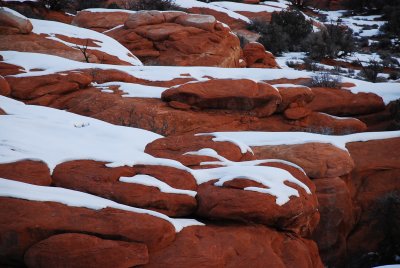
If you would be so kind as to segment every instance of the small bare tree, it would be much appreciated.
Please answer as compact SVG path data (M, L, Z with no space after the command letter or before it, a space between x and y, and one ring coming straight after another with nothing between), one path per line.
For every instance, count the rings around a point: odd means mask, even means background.
M89 39L86 39L85 45L82 46L76 45L75 48L79 49L83 55L84 58L87 63L89 63L89 59L90 55L89 56L88 49Z

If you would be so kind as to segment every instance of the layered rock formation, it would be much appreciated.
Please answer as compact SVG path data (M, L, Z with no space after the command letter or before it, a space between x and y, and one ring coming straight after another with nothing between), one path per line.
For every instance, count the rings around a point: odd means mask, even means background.
M230 28L217 21L213 16L207 15L188 14L183 12L178 12L174 11L168 12L151 11L129 12L93 12L83 11L76 16L73 22L77 26L90 28L98 30L111 29L104 33L112 37L117 40L126 47L135 55L139 57L144 64L149 65L206 66L231 67L239 67L240 52L241 52L239 40L230 30Z
M54 55L78 61L113 64L120 65L141 65L140 61L116 41L102 34L69 25L63 23L40 20L29 19L14 11L3 6L0 10L1 14L0 27L0 50L12 50L24 52L34 52Z
M113 36L147 64L220 66L225 67L250 67L259 69L213 68L202 67L116 66L141 64L115 40L111 41L99 33L68 25L28 19L7 9L0 8L0 49L44 53L40 54L5 51L0 53L0 202L0 266L11 267L266 267L371 267L377 264L393 262L398 253L400 182L400 132L362 133L368 129L384 130L395 118L379 93L352 93L348 83L339 89L308 87L310 76L298 71L281 69L259 43L249 43L241 52L238 39L228 28L211 16L178 12L82 11L75 18L73 24ZM188 11L231 17L217 9L206 10L201 3ZM81 62L111 63L115 66ZM88 56L81 52L86 45Z

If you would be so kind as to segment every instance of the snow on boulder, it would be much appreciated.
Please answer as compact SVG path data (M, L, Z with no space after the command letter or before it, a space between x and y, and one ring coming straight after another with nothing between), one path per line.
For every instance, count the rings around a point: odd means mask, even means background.
M187 134L185 135L175 135L158 139L148 144L145 149L145 152L154 156L159 157L177 160L186 166L193 168L204 168L208 166L201 163L203 162L219 160L213 155L195 154L191 152L208 149L216 151L218 155L220 155L232 161L239 162L249 160L255 160L253 154L247 150L243 153L239 146L229 141L214 141L212 136Z
M260 117L265 117L271 115L276 111L277 107L281 101L281 97L278 91L273 87L265 83L258 83L252 80L244 79L219 79L214 80L195 82L191 82L178 86L170 88L162 93L162 100L166 102L170 102L174 101L188 104L191 106L202 109L222 109L247 111Z
M89 193L108 198L120 203L132 206L153 210L174 217L179 217L191 215L195 211L197 204L195 197L197 186L195 179L188 171L165 166L142 166L107 167L107 162L99 162L86 160L64 162L56 167L52 175L54 185L57 186Z
M9 8L5 7L0 7L0 34L16 34L20 33L21 34L28 34L32 31L33 27L29 19L15 11Z
M112 64L123 65L141 65L141 62L125 48L115 40L107 36L97 32L58 22L33 19L29 19L30 23L34 28L26 34L20 34L0 33L0 50L14 50L24 52L34 52L59 56L74 60L81 61ZM14 11L14 13L20 14Z
M314 193L314 185L302 171L290 165L275 162L262 164L262 166L250 166L252 164L234 165L218 168L197 170L198 178L206 178L210 180L199 185L197 194L198 206L197 215L209 219L229 220L262 224L271 227L294 232L302 236L310 234L317 224L319 219L319 214L317 210L318 203Z
M113 37L141 59L144 64L149 65L155 65L202 66L238 67L241 49L239 39L230 30L230 28L215 20L213 16L206 15L190 14L174 11L140 11L135 13L131 13L125 22L123 27L116 27L104 33L109 36Z
M124 23L128 18L130 14L135 13L135 11L124 10L104 9L99 9L86 9L78 12L74 18L71 24L79 27L86 28L100 32L104 32L105 31L124 24Z

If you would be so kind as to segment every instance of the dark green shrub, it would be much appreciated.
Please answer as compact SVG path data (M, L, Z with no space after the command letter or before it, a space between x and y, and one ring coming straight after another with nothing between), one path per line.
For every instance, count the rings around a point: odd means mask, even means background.
M51 10L55 10L56 11L69 9L73 3L73 1L71 0L40 0L39 4L40 3L47 8Z
M300 51L302 42L306 36L310 34L312 30L312 23L306 19L302 13L298 11L284 11L280 12L273 12L272 14L270 23L258 20L253 20L250 24L248 29L259 33L261 37L259 38L258 42L262 43L266 48L274 54L279 54L288 51Z
M340 88L342 80L341 76L337 75L332 75L328 72L320 72L312 76L310 84L311 87L317 87L336 88Z
M373 82L373 83L377 82L378 77L379 73L383 71L383 67L381 63L375 60L370 60L368 64L365 66L361 64L362 69L360 73L360 75L368 81Z
M158 10L162 11L173 10L182 10L181 6L176 5L173 0L134 0L128 2L128 7L125 9L136 10L134 11L143 10Z
M105 7L105 0L79 0L78 2L77 0L77 5L76 9L79 10L87 9L92 8L101 8Z
M310 34L303 44L305 50L311 58L316 59L321 59L325 57L333 58L342 57L351 54L355 49L355 43L352 30L347 27L341 25L333 24L325 24L326 28L318 32Z

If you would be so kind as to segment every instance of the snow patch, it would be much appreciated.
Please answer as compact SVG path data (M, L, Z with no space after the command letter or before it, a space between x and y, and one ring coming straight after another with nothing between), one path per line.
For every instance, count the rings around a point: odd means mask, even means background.
M100 210L108 207L136 213L147 214L170 222L175 228L176 232L180 232L185 227L193 225L203 225L205 224L192 219L186 219L178 220L170 218L164 214L149 210L132 207L125 205L103 198L93 195L73 190L63 188L55 187L39 186L21 182L0 178L0 196L5 197L17 198L34 201L53 202L61 203L68 206L75 207L83 207L94 210Z

